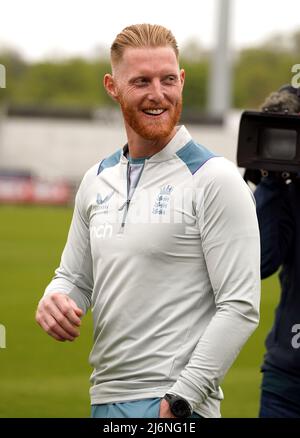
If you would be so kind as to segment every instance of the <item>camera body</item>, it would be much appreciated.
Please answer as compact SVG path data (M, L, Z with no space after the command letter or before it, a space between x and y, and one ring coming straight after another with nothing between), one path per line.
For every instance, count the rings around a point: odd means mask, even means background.
M241 117L238 140L237 159L238 166L250 169L291 174L300 172L300 115L286 112L281 113L265 111L260 112L252 111L244 111Z

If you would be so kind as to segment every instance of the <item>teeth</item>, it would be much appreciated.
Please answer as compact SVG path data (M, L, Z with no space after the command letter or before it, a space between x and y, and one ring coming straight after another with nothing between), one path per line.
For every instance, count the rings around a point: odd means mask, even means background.
M159 115L163 113L164 111L164 109L151 109L147 110L144 110L145 113L153 115Z

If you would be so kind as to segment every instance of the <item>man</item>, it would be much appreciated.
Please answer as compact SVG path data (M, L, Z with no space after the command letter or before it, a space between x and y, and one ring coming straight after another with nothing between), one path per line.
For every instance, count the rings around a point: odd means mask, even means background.
M271 331L266 340L266 352L262 369L263 375L261 393L260 417L280 417L291 418L300 417L300 345L298 332L300 327L300 296L299 292L300 280L299 264L300 260L300 182L299 175L294 175L289 185L280 175L271 172L258 185L254 195L257 203L257 212L261 236L261 277L266 278L273 274L281 267L280 277L281 295L279 304L276 311L276 317ZM279 112L300 113L300 91L290 86L284 86L277 92L270 94L261 108L270 112Z
M259 235L254 203L250 191L233 164L195 143L186 129L178 126L182 105L182 95L185 73L179 68L177 43L172 33L161 26L145 24L126 27L116 38L111 49L112 74L105 74L104 85L109 95L119 103L122 110L128 141L126 146L90 169L86 174L77 193L74 215L61 263L37 310L37 321L46 332L58 340L74 340L79 334L80 317L92 306L95 342L89 359L93 367L91 397L92 417L219 417L222 394L219 384L243 345L258 323L260 278L259 273Z

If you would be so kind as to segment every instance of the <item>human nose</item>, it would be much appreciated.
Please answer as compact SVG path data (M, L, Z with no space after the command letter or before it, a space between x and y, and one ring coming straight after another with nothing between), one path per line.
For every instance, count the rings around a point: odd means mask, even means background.
M152 81L151 86L149 92L148 99L152 101L159 102L160 102L164 99L163 88L162 90L162 85L159 79Z

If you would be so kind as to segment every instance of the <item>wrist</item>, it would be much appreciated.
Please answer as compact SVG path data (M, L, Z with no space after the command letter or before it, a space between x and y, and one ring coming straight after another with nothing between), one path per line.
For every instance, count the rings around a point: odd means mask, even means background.
M191 406L187 400L180 396L168 393L166 393L164 397L164 399L168 402L170 409L171 413L177 418L186 418L191 416L193 412L193 410Z

